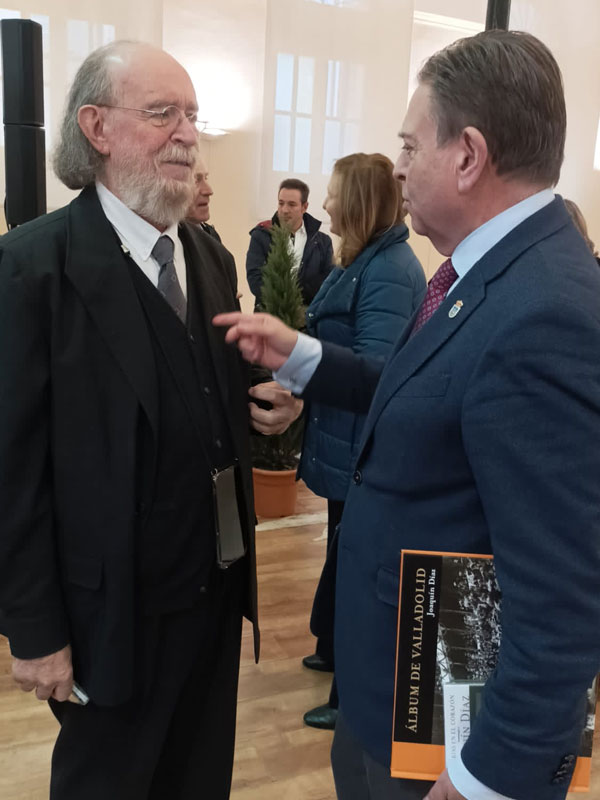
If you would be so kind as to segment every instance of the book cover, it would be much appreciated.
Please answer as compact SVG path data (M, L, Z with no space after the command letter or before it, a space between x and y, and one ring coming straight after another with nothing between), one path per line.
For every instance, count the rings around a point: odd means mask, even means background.
M450 757L458 757L483 691L483 685L493 670L497 661L501 637L500 615L501 593L496 581L492 556L487 555L414 551L402 551L401 566L391 771L392 776L435 781L446 766L444 696L446 690L448 705L453 694L455 702L466 702L465 686L472 686L474 691L468 693L469 711L455 717L453 738L449 751ZM596 690L595 683L588 691L589 704L587 725L582 735L580 753L569 791L589 791L592 741L594 728Z
M484 684L464 682L460 682L443 684L443 698L445 763L447 767L450 762L458 760L463 746L469 737L473 722L481 706Z

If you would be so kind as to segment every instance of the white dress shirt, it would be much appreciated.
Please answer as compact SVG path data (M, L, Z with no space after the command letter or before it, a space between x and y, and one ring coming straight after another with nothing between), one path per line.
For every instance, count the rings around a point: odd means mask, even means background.
M293 269L297 271L299 268L302 261L304 251L307 240L307 235L304 223L302 223L301 227L295 232L293 242L290 236L290 251L294 256L294 265Z
M174 244L174 264L179 282L184 295L187 300L187 291L186 268L183 247L178 235L178 225L174 224L162 233L130 209L98 180L96 186L98 197L104 213L119 237L123 250L128 253L152 283L157 287L160 268L157 261L151 255L153 249L160 236L165 235L170 237Z
M475 264L495 245L523 221L553 201L555 195L551 189L544 189L502 212L475 230L456 247L451 258L458 277L447 294L450 294ZM317 339L300 333L296 344L290 356L284 365L274 373L274 377L281 385L299 395L305 388L316 369L322 357L322 345ZM483 784L468 771L461 759L455 759L448 768L449 776L456 790L468 800L513 800L508 797L498 793Z

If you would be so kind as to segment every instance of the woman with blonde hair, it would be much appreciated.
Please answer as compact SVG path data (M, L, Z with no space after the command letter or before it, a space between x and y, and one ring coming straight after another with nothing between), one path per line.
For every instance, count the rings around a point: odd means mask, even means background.
M340 159L335 163L323 208L331 217L330 231L341 238L337 254L338 262L306 311L307 332L320 339L350 348L355 352L385 359L413 313L420 305L426 290L426 281L422 267L407 242L409 232L403 221L401 185L393 178L393 163L385 155L357 153ZM306 409L306 425L301 459L298 473L311 490L328 501L328 552L337 525L340 521L366 415L334 409L312 402ZM315 654L303 658L304 665L316 670L332 671L334 666L332 635L335 554L333 550L319 585L318 598L313 610L313 626L319 635ZM337 714L337 695L334 678L329 704L308 711L303 718L312 727L333 728Z

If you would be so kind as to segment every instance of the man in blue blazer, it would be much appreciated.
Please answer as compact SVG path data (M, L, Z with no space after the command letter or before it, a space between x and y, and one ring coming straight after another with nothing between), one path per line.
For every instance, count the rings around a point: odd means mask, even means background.
M246 357L277 371L277 378L305 396L342 407L370 409L341 525L338 553L335 643L341 709L332 755L338 797L344 800L402 798L437 800L562 800L567 792L585 719L586 692L600 664L600 277L596 263L570 221L561 198L553 195L563 157L566 117L560 70L548 49L531 35L491 30L460 41L431 57L422 69L400 134L405 143L396 167L415 231L427 235L448 260L432 279L424 303L382 369L338 347L308 343L270 318L227 315L222 320ZM389 778L399 560L401 549L493 553L502 595L502 643L497 667L486 686L482 706L458 764L431 784Z

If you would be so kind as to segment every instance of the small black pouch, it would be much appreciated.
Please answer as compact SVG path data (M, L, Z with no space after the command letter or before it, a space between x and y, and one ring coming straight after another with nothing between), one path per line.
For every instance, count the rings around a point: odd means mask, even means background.
M240 512L239 467L237 463L221 470L214 469L211 474L212 480L217 562L220 568L225 569L245 555L246 549Z

